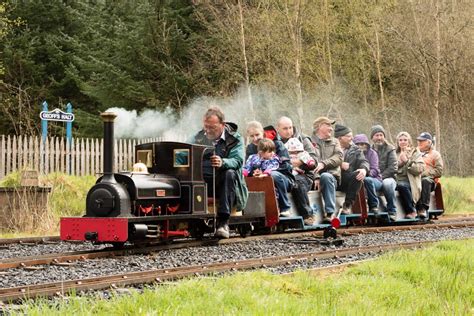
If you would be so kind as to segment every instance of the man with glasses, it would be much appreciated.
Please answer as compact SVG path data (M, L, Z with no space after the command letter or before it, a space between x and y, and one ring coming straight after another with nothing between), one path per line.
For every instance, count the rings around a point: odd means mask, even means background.
M215 173L215 196L219 202L217 212L217 224L215 236L219 238L229 238L229 219L233 206L239 211L244 210L248 196L248 191L243 176L242 169L244 161L244 143L242 137L237 131L237 125L229 122L225 122L225 117L223 112L220 108L215 106L208 109L204 115L203 120L203 129L194 136L192 143L210 146L214 146L214 153L203 162L203 172L204 178L208 186L208 195L212 196L214 187L214 171Z

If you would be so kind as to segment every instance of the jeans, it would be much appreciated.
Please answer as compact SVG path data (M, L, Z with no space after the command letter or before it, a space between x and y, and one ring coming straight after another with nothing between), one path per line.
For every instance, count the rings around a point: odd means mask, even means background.
M408 182L403 182L401 181L397 183L397 190L399 193L400 199L404 212L407 213L415 212L415 208L414 204L410 185Z
M325 209L326 213L334 213L336 206L336 193L337 181L335 177L331 174L327 172L323 172L320 177L320 189L324 201Z
M387 178L382 181L383 190L387 203L387 212L392 213L396 213L395 201L394 200L395 198L396 182L394 178Z
M279 208L281 213L282 212L287 211L291 206L287 192L290 192L292 185L292 184L288 178L288 177L277 171L272 171L271 176L273 179L275 185L275 189Z
M364 184L367 194L368 203L369 209L377 208L379 204L378 194L376 193L382 189L382 181L379 180L375 178L370 177L366 177L364 180Z
M299 174L295 176L296 180L296 186L293 188L292 193L293 198L297 212L304 218L306 218L313 213L312 211L308 197L308 191L311 189L313 182L311 179L304 175Z

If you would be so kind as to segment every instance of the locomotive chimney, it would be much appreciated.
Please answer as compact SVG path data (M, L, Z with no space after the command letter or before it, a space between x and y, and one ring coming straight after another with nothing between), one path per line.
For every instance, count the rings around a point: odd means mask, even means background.
M113 175L114 157L114 121L117 115L112 112L105 112L100 114L104 123L104 140L103 157L104 161L103 170L104 175L103 179L115 182Z

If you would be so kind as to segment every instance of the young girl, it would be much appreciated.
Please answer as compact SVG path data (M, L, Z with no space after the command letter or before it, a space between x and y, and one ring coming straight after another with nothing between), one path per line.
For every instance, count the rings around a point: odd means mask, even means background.
M249 156L243 169L244 176L248 176L261 177L270 175L272 171L277 170L280 164L280 159L275 153L275 145L273 141L267 138L263 138L258 141L257 149L258 153Z

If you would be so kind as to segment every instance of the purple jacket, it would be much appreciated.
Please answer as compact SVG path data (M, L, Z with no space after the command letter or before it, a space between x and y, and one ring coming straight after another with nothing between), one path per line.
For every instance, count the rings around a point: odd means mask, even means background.
M359 134L355 136L354 135L353 142L354 144L358 144L362 143L367 144L368 150L369 151L364 151L364 154L366 158L369 162L370 168L369 174L367 176L378 179L378 180L382 181L382 179L379 167L379 162L378 155L376 151L370 147L369 141L366 135L364 134Z
M257 169L260 169L264 173L269 174L273 171L278 170L280 163L280 159L275 153L272 158L268 160L261 159L259 154L254 154L249 156L244 167L243 168L243 172L244 176L253 176L253 172Z

